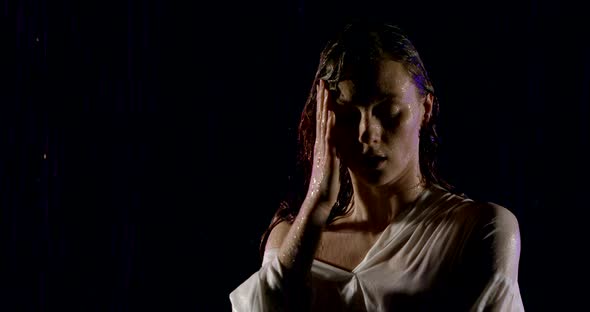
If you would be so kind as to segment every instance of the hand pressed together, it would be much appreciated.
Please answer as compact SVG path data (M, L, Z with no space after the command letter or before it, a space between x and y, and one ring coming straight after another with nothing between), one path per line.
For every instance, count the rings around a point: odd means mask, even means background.
M334 137L334 129L336 121L336 117L334 112L330 106L330 93L327 89L323 80L320 80L316 88L317 92L316 101L316 134L314 146L313 163L308 191L306 198L317 204L309 205L310 209L315 209L311 213L313 221L323 225L326 221L337 199L340 186L340 179L339 174L340 160L337 155Z

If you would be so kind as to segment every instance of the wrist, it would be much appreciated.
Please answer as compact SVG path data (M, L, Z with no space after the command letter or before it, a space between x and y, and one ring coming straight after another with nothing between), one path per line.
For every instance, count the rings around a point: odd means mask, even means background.
M298 215L306 219L315 227L324 228L328 219L331 208L324 203L316 197L309 197L304 200Z

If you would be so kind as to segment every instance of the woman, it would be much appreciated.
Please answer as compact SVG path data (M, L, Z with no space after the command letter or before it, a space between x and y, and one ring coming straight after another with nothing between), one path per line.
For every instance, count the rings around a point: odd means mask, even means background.
M362 23L349 25L322 52L312 91L303 111L300 126L301 166L306 177L303 199L294 198L281 206L263 237L264 259L261 269L229 294L234 311L524 311L517 280L520 248L519 223L509 210L493 203L478 202L450 191L450 186L436 175L434 156L438 140L435 127L438 105L431 82L415 48L398 27L381 24Z

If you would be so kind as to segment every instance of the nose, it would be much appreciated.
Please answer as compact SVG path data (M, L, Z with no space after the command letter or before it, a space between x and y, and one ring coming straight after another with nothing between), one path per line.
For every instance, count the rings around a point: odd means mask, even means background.
M369 113L362 113L361 116L359 126L359 135L358 139L360 143L369 144L380 143L383 130L381 123L375 116Z

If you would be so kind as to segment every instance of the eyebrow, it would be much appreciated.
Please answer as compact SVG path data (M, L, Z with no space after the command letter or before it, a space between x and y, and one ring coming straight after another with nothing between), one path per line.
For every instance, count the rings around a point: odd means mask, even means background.
M396 98L397 98L397 94L391 93L380 93L369 102L372 104L378 104L384 102L388 100L392 100ZM336 98L336 103L341 105L345 105L354 103L356 101L346 101L338 98L337 100Z

